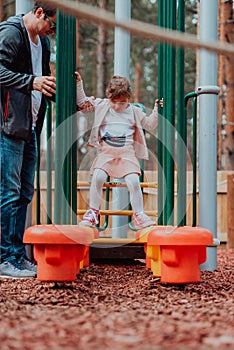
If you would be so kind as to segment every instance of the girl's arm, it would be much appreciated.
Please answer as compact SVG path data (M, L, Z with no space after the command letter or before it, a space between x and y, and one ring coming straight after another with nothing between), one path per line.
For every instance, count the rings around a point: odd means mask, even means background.
M86 96L84 91L83 84L81 76L78 72L75 72L77 84L77 102L78 110L80 110L85 113L89 113L94 111L95 108L93 104L91 99Z
M163 106L163 99L159 100L160 99L156 99L155 102L154 108L151 114L148 116L144 113L141 120L141 124L142 128L149 131L154 129L157 126L158 122L158 106L159 104L162 108Z

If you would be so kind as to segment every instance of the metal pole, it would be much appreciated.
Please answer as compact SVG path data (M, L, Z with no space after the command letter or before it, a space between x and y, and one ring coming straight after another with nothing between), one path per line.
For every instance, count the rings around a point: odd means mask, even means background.
M205 94L199 97L199 183L199 226L209 229L213 234L215 239L217 236L217 154L217 96L208 94ZM215 42L217 39L217 34L218 0L200 0L200 41ZM200 80L200 85L217 85L217 55L204 50L200 50L200 70L199 74ZM207 260L200 268L204 270L215 270L217 265L217 246L207 247Z
M119 28L115 28L114 55L114 74L124 76L129 78L130 64L130 34L127 32ZM127 238L128 220L127 216L112 216L112 238ZM128 192L127 188L112 188L112 206L113 210L127 209L128 205ZM115 0L115 16L116 20L126 21L130 20L131 16L131 0ZM125 179L113 179L113 181L119 182L123 182Z
M47 101L46 125L47 146L47 153L46 166L47 192L46 190L47 201L46 206L47 204L47 224L51 224L52 222L52 107L51 102Z
M56 41L57 45L56 70L56 127L55 150L55 186L54 223L59 224L68 224L76 222L72 208L75 200L77 202L76 189L76 164L72 164L72 160L75 161L74 156L73 137L77 136L75 124L73 119L76 118L76 99L75 80L74 73L76 65L75 54L76 36L75 19L59 12L57 14L57 32ZM76 210L76 204L73 208ZM74 198L71 197L73 193Z
M163 146L162 142L163 126L162 118L159 118L158 123L158 136L159 134L158 141L158 225L162 225L164 221L163 216L164 191L163 190ZM163 92L164 84L164 67L165 67L163 54L165 45L159 42L158 45L158 96L160 99L164 96ZM163 17L164 9L162 1L158 1L158 25L163 28L164 22ZM163 115L163 109L159 107L159 115Z
M21 14L25 14L29 12L29 11L33 9L34 3L34 1L32 0L16 0L15 5L16 10L15 11L16 15Z
M116 27L115 30L114 53L114 74L122 75L129 78L130 64L130 34L124 30ZM116 20L123 21L129 21L131 18L131 0L115 0L115 16Z
M177 123L177 130L184 144L183 146L180 141L177 145L177 160L178 164L177 169L177 225L181 226L186 224L186 181L187 177L186 175L187 171L186 152L186 147L182 147L187 144L187 118L185 117L184 100L184 48L178 48L177 59L177 70L178 74L177 85L178 116ZM184 33L185 29L185 0L178 0L178 30Z
M165 169L166 187L165 210L165 224L169 225L173 225L174 221L174 216L173 212L174 206L174 148L175 138L174 131L170 128L165 128L165 140L166 144L165 157ZM176 78L175 73L175 68L176 64L175 57L175 48L169 45L168 44L167 51L167 60L168 65L167 78L168 83L167 90L167 96L166 100L168 104L168 108L166 117L168 122L173 126L175 125L175 82ZM168 11L169 11L169 16L168 27L171 29L176 29L176 0L170 0Z

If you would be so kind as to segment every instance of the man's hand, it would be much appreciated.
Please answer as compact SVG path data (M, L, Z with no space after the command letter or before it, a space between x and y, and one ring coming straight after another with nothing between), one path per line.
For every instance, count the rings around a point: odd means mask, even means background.
M36 90L40 91L45 95L48 97L50 97L54 94L56 93L56 78L53 76L41 76L39 77L35 77L33 84L33 89Z

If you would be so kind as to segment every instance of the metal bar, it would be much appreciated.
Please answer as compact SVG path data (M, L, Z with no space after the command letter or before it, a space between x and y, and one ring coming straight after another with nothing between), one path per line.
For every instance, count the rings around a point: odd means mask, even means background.
M192 178L193 183L192 198L192 226L196 226L195 224L197 219L196 218L196 198L194 199L196 196L196 163L195 159L197 159L197 145L196 147L197 141L197 126L194 125L197 123L197 118L196 114L197 110L195 105L195 101L197 104L197 98L198 94L196 90L187 94L184 98L184 119L186 122L186 131L187 129L187 107L189 99L193 98L193 107L192 112L193 118L193 132L192 139L193 145L192 154L193 180ZM181 155L186 156L187 133L182 133L180 142L182 142L181 146L178 151ZM178 226L186 225L186 217L185 212L183 213L181 207L177 210L180 210L180 214L178 217ZM182 202L184 196L186 197L186 185L184 189L183 182L181 187L178 188L178 202L180 199ZM178 183L181 184L181 181L185 181L184 177L187 174L182 173L178 179ZM182 209L186 211L186 206ZM183 160L181 158L181 163ZM184 193L181 191L185 191ZM181 203L187 204L183 202Z
M108 183L104 183L103 187L107 188L120 187L125 187L127 186L126 183L120 183L110 182L106 182ZM157 188L158 186L157 182L148 182L150 183L145 182L141 182L140 185L143 188ZM90 182L80 181L78 183L77 181L77 186L80 187L90 187Z
M41 223L40 208L41 203L40 196L40 154L39 156L40 148L40 140L38 137L37 141L37 145L38 153L36 165L36 223L39 224Z
M74 204L77 199L75 194L77 178L74 169L74 157L75 159L73 143L76 139L72 126L75 120L74 116L76 111L76 93L74 72L76 68L75 46L76 44L76 32L75 19L59 12L57 15L57 43L56 76L57 80L56 99L56 120L55 155L55 203L54 208L55 216L54 220L56 224L66 223L67 224L71 223L71 219L76 224L76 204ZM71 208L75 206L75 211Z
M105 220L102 226L99 226L98 229L99 231L103 231L108 227L109 217L108 215L105 215ZM105 210L108 210L109 208L109 202L110 194L110 190L108 187L106 190ZM108 175L107 179L109 180L110 178Z
M46 160L46 166L47 188L46 195L47 201L46 206L47 206L46 210L47 214L47 224L51 224L52 222L52 165L51 167L52 161L52 117L51 102L47 101L46 122L46 135L47 139Z
M76 216L77 208L77 152L77 137L78 133L77 122L77 118L72 118L72 124L71 122L72 127L71 132L71 140L76 140L72 143L71 152L71 163L72 161L71 168L72 173L71 176L71 189L72 193L71 194L72 198L71 207L71 218L72 224L77 224L77 214ZM73 46L72 53L72 69L77 66L77 45L76 34L77 36L76 27L76 22L73 18L72 23ZM76 114L76 93L72 93L76 91L76 79L72 71L71 73L71 93L72 99L71 108L71 112L73 115Z
M111 12L95 7L82 3L77 4L72 1L64 0L41 0L41 3L47 3L47 5L51 5L73 16L86 19L89 21L97 24L101 23L112 28L117 27L124 29L133 35L147 39L155 40L170 44L176 47L185 47L195 49L203 49L221 54L233 56L234 54L234 49L233 44L226 43L216 40L199 40L196 35L180 32L173 30L158 27L158 26L135 20L121 21L116 19L112 12Z
M117 215L122 215L126 216L133 215L133 211L131 210L100 210L100 215L114 215L119 216ZM146 214L150 216L157 216L157 211L145 211ZM86 209L78 209L77 211L77 215L83 215L86 211Z
M181 226L186 224L186 155L187 133L187 118L185 118L184 107L184 49L178 47L177 56L177 70L179 78L177 82L177 93L178 109L177 130L179 137L177 143L177 190L178 194L177 199L177 225ZM185 0L178 0L178 30L184 33L185 29Z
M166 114L167 125L169 121L169 127L165 127L165 175L166 185L165 208L165 220L164 224L170 225L174 225L174 216L173 212L174 208L174 142L175 136L174 132L175 118L175 68L176 64L175 59L175 49L171 45L167 45L166 60L167 58L167 92L166 102L167 107ZM170 0L168 4L170 6L168 7L169 15L167 21L168 28L174 29L176 26L176 0Z
M199 97L199 226L209 229L213 233L213 237L217 238L217 150L217 96L208 94ZM201 40L213 41L217 40L218 32L218 0L200 0L200 36ZM198 85L217 85L217 55L213 53L209 53L205 50L201 50L199 60L199 66L200 70L199 75L200 80ZM201 265L201 269L215 270L217 266L217 246L207 248L207 259L205 263ZM206 20L209 16L209 21Z
M192 142L192 160L193 178L192 203L192 226L197 226L197 202L196 198L197 180L197 97L194 97L192 103L193 126L192 131L193 129Z
M158 209L159 215L158 220L158 224L161 225L163 224L163 205L164 201L163 180L163 146L162 142L163 128L163 124L162 117L164 110L159 106L158 112L159 116L158 123ZM159 99L165 97L163 92L164 82L165 82L164 75L165 66L163 60L164 44L158 42L158 95ZM163 4L162 0L158 0L158 20L159 26L163 27L164 23L163 16L164 11Z
M62 173L63 143L63 137L61 125L63 120L62 117L62 99L61 97L63 93L63 83L62 74L61 70L64 65L64 55L59 53L63 51L62 45L63 33L63 17L61 13L57 11L57 20L56 51L56 118L55 141L55 177L54 200L54 224L61 224L61 213L62 193L61 189L62 179Z

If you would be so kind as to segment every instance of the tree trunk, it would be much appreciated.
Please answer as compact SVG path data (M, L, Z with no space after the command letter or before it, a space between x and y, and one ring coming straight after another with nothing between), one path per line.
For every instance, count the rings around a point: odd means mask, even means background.
M80 20L76 19L76 62L77 68L79 71L80 67L80 45L79 28L79 21ZM79 3L79 0L76 0L77 3Z
M134 96L134 101L135 103L139 103L140 101L140 82L141 70L141 66L139 62L136 62L135 67L135 79Z
M221 66L219 71L220 75L219 80L219 85L221 88L221 97L220 104L219 113L221 117L219 115L219 125L222 125L221 132L218 139L219 143L219 149L221 150L222 156L219 158L224 160L221 163L222 167L227 170L234 170L234 61L232 57L224 57L220 58L220 62ZM233 0L220 0L220 40L230 43L234 43L234 28L233 5Z
M105 97L106 81L106 76L107 68L106 70L107 58L107 31L105 26L101 24L98 27L98 34L97 55L97 90L96 92L98 97ZM99 0L99 8L107 10L108 4L108 0Z
M3 0L0 0L0 22L3 21L4 16L3 13Z

